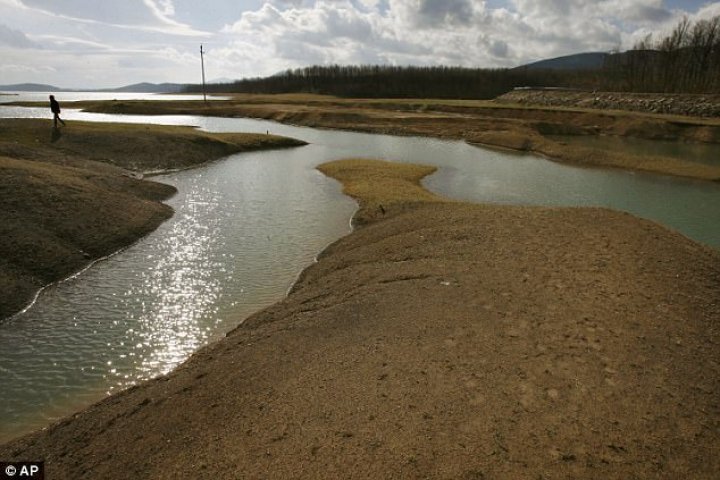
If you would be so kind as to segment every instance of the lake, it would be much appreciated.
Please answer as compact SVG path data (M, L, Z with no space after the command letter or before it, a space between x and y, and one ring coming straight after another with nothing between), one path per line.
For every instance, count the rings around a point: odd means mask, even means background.
M180 192L168 202L176 211L174 217L134 245L100 262L73 278L47 288L29 310L0 324L0 374L4 387L0 392L0 440L40 427L122 388L170 371L201 346L221 337L252 313L283 298L298 275L324 247L350 231L349 220L356 207L353 201L341 194L339 184L314 170L319 163L346 157L367 157L439 166L438 172L424 180L425 187L448 197L470 201L509 204L567 206L601 206L621 210L659 222L701 242L720 248L720 184L626 171L582 168L556 163L532 155L509 153L474 147L463 142L414 137L399 137L297 127L259 120L186 116L119 116L63 110L71 128L73 120L194 125L209 131L267 132L294 137L311 143L295 149L238 154L194 169L154 178L176 186ZM0 117L27 116L49 118L47 109L0 107Z

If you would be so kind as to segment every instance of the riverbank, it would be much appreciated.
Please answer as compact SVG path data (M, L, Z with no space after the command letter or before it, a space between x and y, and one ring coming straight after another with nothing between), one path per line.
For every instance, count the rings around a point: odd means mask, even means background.
M267 148L295 146L304 143L282 137L244 134L205 134L190 128L72 122L59 130L53 130L48 120L0 120L0 209L3 213L0 231L0 319L7 317L25 307L42 287L71 275L94 261L131 244L154 229L172 215L172 208L160 202L175 193L174 187L140 179L144 173L186 168L237 152Z
M660 114L649 111L637 112L588 108L514 103L503 100L494 101L411 99L343 99L329 96L294 94L279 95L233 95L231 100L209 101L121 101L67 102L66 108L81 108L91 112L115 114L194 115L259 118L297 125L397 135L412 135L461 140L471 143L538 153L556 161L593 167L631 169L713 181L720 179L720 165L708 165L685 159L654 155L640 155L568 144L552 139L554 135L596 136L603 135L647 139L659 139L720 145L720 119Z
M174 372L111 397L51 427L0 447L1 459L44 459L48 478L229 478L244 477L342 478L714 478L718 469L720 412L716 400L720 387L719 308L720 258L717 253L653 223L603 209L510 207L447 202L418 187L418 179L433 169L358 161L323 165L322 170L342 181L348 193L358 198L363 227L324 250L318 262L304 271L287 299L255 315L219 342L203 348Z

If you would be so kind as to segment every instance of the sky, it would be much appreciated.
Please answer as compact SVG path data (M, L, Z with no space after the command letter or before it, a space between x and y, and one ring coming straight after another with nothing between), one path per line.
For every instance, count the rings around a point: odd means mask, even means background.
M693 20L720 15L720 1L690 0L167 0L0 0L0 85L26 82L45 83L67 88L92 88L115 87L141 82L199 83L201 78L199 47L204 44L207 80L233 79L271 75L287 69L320 64L448 65L470 67L511 67L547 58L589 51L625 50L649 33L660 35L670 30L684 15Z

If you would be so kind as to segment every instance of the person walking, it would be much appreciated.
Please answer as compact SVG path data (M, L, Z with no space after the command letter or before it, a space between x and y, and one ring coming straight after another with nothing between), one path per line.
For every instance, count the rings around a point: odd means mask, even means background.
M59 103L55 99L53 95L49 95L50 103L50 108L54 116L53 120L54 128L57 129L58 125L57 126L58 121L64 126L66 125L64 121L60 118L60 113L61 111Z

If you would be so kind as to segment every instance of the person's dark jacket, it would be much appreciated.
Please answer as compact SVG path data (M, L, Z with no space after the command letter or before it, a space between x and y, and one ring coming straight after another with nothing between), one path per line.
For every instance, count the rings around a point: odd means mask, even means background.
M60 113L60 105L54 98L50 100L50 107L52 112L58 114Z

